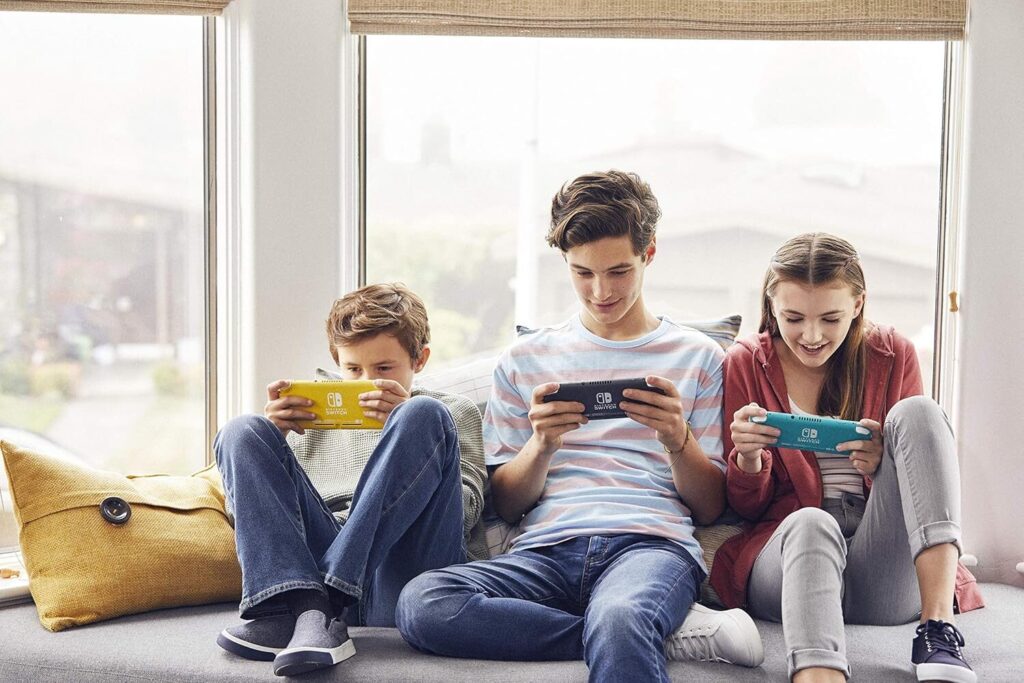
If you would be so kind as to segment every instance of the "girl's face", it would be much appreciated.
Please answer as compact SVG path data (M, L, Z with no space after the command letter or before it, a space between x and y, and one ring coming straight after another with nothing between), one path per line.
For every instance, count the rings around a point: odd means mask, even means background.
M864 294L854 295L852 288L844 283L838 282L814 286L784 280L777 285L772 300L772 308L782 340L795 358L807 368L821 369L842 344L852 323L861 312L865 298Z

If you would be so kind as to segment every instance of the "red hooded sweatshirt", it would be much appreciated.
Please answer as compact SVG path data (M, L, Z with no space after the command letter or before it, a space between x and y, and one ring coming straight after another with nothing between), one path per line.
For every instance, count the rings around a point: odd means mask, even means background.
M710 581L723 603L730 608L746 605L748 579L757 557L785 516L803 507L821 507L823 491L817 460L813 452L779 448L762 450L762 470L756 474L744 473L736 463L737 453L727 424L724 433L724 446L728 453L727 494L729 505L748 522L743 532L727 541L716 553ZM743 406L753 401L769 411L791 413L782 367L769 333L765 332L739 341L728 350L724 368L724 414L727 421ZM863 416L883 424L890 409L902 398L923 394L919 364L912 343L889 327L876 325L866 334L867 361ZM985 606L974 578L966 568L958 564L955 590L956 604L961 612ZM870 493L871 477L864 477L865 495Z

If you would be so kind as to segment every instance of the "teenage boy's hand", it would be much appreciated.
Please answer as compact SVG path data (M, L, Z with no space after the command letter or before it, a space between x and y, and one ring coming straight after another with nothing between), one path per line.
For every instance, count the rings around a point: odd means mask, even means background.
M363 410L364 414L383 423L396 406L410 398L410 393L397 381L386 379L376 379L372 381L377 388L373 391L361 393L359 397L359 403Z
M559 383L547 383L538 386L533 391L528 415L533 432L531 438L542 455L549 456L556 452L562 445L562 436L589 421L582 414L586 407L581 403L573 401L561 401L543 402L544 397L557 391L559 387Z
M304 430L297 421L306 421L315 419L316 415L301 408L313 405L313 400L298 396L291 396L281 397L279 393L291 384L286 380L279 380L267 385L268 401L264 409L264 414L285 436L290 431L294 431L300 434L304 434Z
M882 426L876 421L865 418L859 421L859 425L865 427L871 431L871 439L846 442L837 445L837 450L845 452L849 450L849 460L862 476L872 476L877 469L882 458L883 448Z
M648 385L663 390L665 395L652 391L636 389L623 389L623 397L633 400L620 402L619 406L630 418L655 430L657 438L668 451L676 452L682 450L687 440L688 427L685 420L680 395L673 382L663 377L652 375L645 378Z

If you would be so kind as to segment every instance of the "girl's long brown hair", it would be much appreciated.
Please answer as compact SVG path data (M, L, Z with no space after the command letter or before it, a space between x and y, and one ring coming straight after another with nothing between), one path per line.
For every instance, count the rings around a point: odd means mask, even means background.
M850 287L855 297L865 292L865 281L857 252L851 244L844 239L825 233L805 233L788 240L775 253L767 270L762 290L760 332L769 331L772 337L780 336L771 301L779 282L787 281L812 286L827 285L838 282ZM866 331L864 307L852 322L844 341L828 362L826 378L819 397L816 413L826 415L836 415L843 419L856 420L863 418L862 413L866 366L866 348L864 341Z

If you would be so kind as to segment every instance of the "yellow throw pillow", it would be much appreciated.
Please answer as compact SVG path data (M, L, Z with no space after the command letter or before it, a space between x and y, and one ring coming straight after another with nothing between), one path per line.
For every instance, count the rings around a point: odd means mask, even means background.
M193 476L125 476L90 468L80 463L42 455L0 441L19 530L19 537L32 593L43 626L52 631L158 608L238 600L241 592L241 575L235 551L234 535L224 511L224 496L217 471L211 467Z

